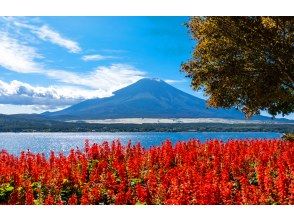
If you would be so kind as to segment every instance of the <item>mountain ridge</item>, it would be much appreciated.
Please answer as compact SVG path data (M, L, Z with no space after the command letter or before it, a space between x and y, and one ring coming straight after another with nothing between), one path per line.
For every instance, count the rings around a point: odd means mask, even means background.
M237 119L245 119L244 114L235 109L219 109L207 108L205 100L196 97L182 91L170 85L162 80L146 78L143 78L135 83L114 92L112 96L104 98L89 99L56 112L45 112L42 115L52 119L75 120L109 119L126 118L214 118ZM270 120L271 118L263 116L255 116L251 119L258 120Z

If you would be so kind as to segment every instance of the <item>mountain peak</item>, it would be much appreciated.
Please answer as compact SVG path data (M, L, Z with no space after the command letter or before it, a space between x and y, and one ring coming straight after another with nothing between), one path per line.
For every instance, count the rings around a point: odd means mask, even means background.
M154 93L159 93L159 94L165 91L165 90L176 89L162 80L157 78L143 78L128 86L114 92L114 95L119 95L117 94L123 95L132 94L130 93L135 94L148 91Z
M104 98L88 100L82 102L60 111L47 114L48 117L64 119L104 119L127 118L223 118L240 119L244 118L241 112L234 109L215 109L207 108L205 101L182 91L157 78L143 78L138 81L126 87L116 91L113 96Z

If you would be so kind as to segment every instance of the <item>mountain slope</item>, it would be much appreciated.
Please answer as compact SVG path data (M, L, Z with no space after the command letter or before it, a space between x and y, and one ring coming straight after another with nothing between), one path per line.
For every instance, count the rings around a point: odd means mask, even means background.
M219 118L244 119L243 115L240 111L233 109L217 109L207 108L206 105L205 100L200 99L175 88L161 80L144 78L135 83L117 91L110 97L87 100L60 111L54 112L47 112L42 115L50 118L61 119L104 119L127 118ZM254 119L261 119L269 118L261 116L255 116Z

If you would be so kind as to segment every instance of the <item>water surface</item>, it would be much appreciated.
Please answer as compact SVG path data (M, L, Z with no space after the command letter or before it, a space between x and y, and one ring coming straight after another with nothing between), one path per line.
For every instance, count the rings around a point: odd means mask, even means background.
M22 151L27 151L28 149L32 152L36 152L48 154L52 149L56 152L62 152L67 153L72 148L78 147L83 148L85 139L90 140L90 143L101 143L105 141L111 141L119 139L124 145L130 140L134 143L141 142L142 146L149 147L159 145L167 139L171 140L174 143L178 141L193 139L198 139L201 141L205 141L211 139L218 139L226 141L229 139L253 139L251 138L267 139L280 138L282 134L271 132L117 132L113 133L109 132L86 132L84 133L0 133L0 150L5 149L9 152L17 155Z

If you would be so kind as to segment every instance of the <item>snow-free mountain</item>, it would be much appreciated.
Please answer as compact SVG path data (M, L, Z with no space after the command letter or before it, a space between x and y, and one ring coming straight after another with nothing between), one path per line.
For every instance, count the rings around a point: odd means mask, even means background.
M236 119L244 119L244 115L239 111L235 109L221 109L207 108L205 100L186 93L172 86L161 80L155 79L144 78L131 85L116 91L111 97L91 99L82 102L57 112L47 112L43 114L46 117L65 120L83 120L106 119L137 118L213 118ZM255 116L254 119L261 119L269 118L261 116Z

